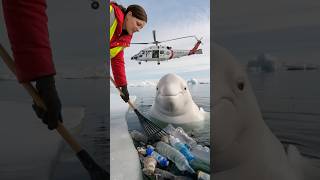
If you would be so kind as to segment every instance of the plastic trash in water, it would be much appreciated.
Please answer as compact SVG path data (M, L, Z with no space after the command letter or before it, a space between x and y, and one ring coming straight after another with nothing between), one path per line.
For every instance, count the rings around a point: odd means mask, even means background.
M197 180L210 180L210 175L204 172L200 171L198 171L197 174Z
M181 143L179 139L172 136L169 136L169 141L172 146L178 150L185 156L188 161L189 162L193 160L194 158L194 157L189 150L185 145L184 143Z
M162 136L161 139L161 141L166 143L169 144L169 136L167 134L166 136Z
M169 165L169 161L166 159L168 158L166 158L155 151L154 152L154 147L153 147L150 145L148 145L146 150L146 154L147 156L151 156L155 158L160 165L160 166L165 167L167 167Z
M192 168L196 170L201 170L206 172L210 172L210 164L209 164L205 162L200 159L196 158L195 157L190 151L184 143L180 142L180 140L179 139L172 136L170 136L169 139L171 145L185 156Z
M161 142L158 142L156 146L156 150L161 154L163 155L175 163L176 167L181 171L187 171L191 173L195 173L195 172L190 166L187 160L183 154L182 154L177 150L169 145L165 143L160 141Z
M146 149L143 147L137 147L137 149L138 153L144 155L145 157L146 153Z
M193 155L197 158L203 161L208 164L210 164L210 148L209 148L205 146L199 145L198 145L191 147L190 150Z
M165 131L176 138L177 138L189 148L190 148L191 153L198 159L199 159L209 165L210 165L210 148L197 144L197 143L193 138L189 137L185 131L180 127L174 128L170 123L165 129Z
M179 139L180 139L181 142L188 145L190 147L197 145L197 142L192 138L187 135L181 127L176 128L172 127L174 126L170 124L165 128L164 129L165 131L171 135Z
M152 156L149 156L145 157L143 162L144 166L143 170L142 170L146 175L150 176L154 174L155 169L157 162Z
M130 132L130 134L133 140L138 141L136 142L140 142L147 143L148 141L148 140L147 136L136 130L134 130Z

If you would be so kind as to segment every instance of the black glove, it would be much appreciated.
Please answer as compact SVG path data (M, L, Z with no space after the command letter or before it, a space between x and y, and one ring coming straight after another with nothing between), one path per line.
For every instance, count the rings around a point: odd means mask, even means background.
M120 89L122 93L121 98L127 103L129 100L129 94L126 84L125 86L121 86Z
M36 80L36 87L41 98L44 102L47 108L47 111L38 106L34 103L32 107L36 113L39 118L42 119L42 122L48 125L48 129L52 130L56 128L57 128L58 122L59 119L62 123L61 108L61 104L55 85L55 81L53 76L46 76Z

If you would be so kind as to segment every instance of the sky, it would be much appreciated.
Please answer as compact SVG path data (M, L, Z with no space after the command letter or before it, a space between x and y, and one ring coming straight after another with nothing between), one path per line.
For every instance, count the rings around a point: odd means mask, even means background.
M164 75L168 73L174 73L179 75L187 80L194 78L201 80L209 81L210 71L210 0L201 0L197 1L191 0L165 0L161 1L155 0L117 0L116 2L126 7L132 4L137 4L143 6L148 15L148 22L144 28L139 32L134 34L133 37L132 42L153 42L152 30L156 30L156 36L158 41L180 37L184 36L195 35L199 38L203 37L203 44L199 46L203 50L203 54L184 57L163 62L159 65L155 62L143 62L140 66L137 61L131 60L131 57L150 45L132 45L128 48L125 49L125 61L128 81L143 80L159 80ZM190 50L195 45L196 41L194 38L181 40L161 44L171 46L175 49Z
M275 57L280 61L292 63L302 63L309 62L319 64L320 56L320 34L320 23L319 19L320 15L320 3L316 0L257 0L224 0L222 1L215 1L214 16L213 22L214 30L214 40L218 43L228 48L240 61L244 63L255 57L260 53L268 53Z
M135 46L125 49L125 61L128 81L138 80L157 79L168 73L176 73L188 79L192 77L209 78L210 62L210 17L209 0L202 0L198 1L190 0L166 0L160 1L156 0L130 1L119 0L118 3L127 6L134 3L142 5L146 10L148 14L148 23L142 31L134 35L132 42L152 41L152 30L157 30L157 40L162 40L195 34L198 38L203 37L203 45L199 46L203 49L204 54L181 58L170 62L162 62L159 67L155 62L140 65L136 62L131 62L130 57L146 47L142 46ZM47 10L49 22L49 27L50 39L54 57L54 60L58 74L70 74L85 73L95 71L103 71L105 66L102 64L106 58L105 41L105 22L106 16L103 7L96 11L91 9L89 0L49 1ZM176 41L163 45L169 45L176 49L191 49L197 41L194 39L185 39L187 40ZM6 32L2 12L2 4L1 4L0 11L1 16L0 23L0 41L8 49L10 48ZM3 63L0 61L0 73L5 70Z

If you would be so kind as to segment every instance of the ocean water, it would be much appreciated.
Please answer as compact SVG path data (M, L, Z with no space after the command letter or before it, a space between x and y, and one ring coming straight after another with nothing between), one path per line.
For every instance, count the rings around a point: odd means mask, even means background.
M85 107L85 113L83 129L79 135L75 137L79 142L89 153L101 167L108 170L109 168L109 136L108 123L106 111L107 106L106 79L58 79L57 84L58 92L63 106L68 106ZM67 146L62 153L62 160L58 162L57 166L53 174L53 180L68 180L72 179L83 180L88 180L89 176L86 170L82 166L78 160ZM0 87L1 91L0 96L0 101L4 100L22 102L30 102L30 111L32 111L31 104L31 99L25 91L16 81L8 80L0 80ZM67 122L67 119L63 120ZM1 173L0 178L1 180Z
M301 153L307 157L320 159L320 80L320 71L285 71L287 72L265 73L250 73L249 77L259 104L264 120L276 136L284 143L288 143L296 145Z
M149 113L155 97L156 90L156 86L147 86L143 87L129 87L129 91L131 95L137 96L135 103L138 109L146 118L151 119ZM196 85L189 85L189 89L191 94L194 101L198 106L203 108L205 111L210 112L210 84L200 84ZM209 121L206 121L204 126L200 128L192 129L183 129L188 133L192 133L199 144L210 146L210 132ZM137 130L142 131L142 128L137 117L133 111L129 111L127 115L127 119L128 125L129 130Z

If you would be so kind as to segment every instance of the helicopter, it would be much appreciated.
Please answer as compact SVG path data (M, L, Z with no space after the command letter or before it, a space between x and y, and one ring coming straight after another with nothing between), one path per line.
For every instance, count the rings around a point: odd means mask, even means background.
M194 36L186 36L167 40L163 41L157 41L156 38L156 32L157 31L153 30L153 36L154 42L133 43L130 44L156 44L153 46L151 46L142 50L137 54L131 57L131 60L134 60L139 62L137 63L141 65L142 60L146 62L151 61L157 61L157 64L160 65L160 61L171 60L169 59L179 58L185 56L189 56L195 54L202 54L202 49L198 49L201 43L202 38L200 39L193 35ZM160 43L177 40L187 38L192 38L192 37L196 39L197 41L193 48L189 50L180 50L172 49L172 47L159 45Z

